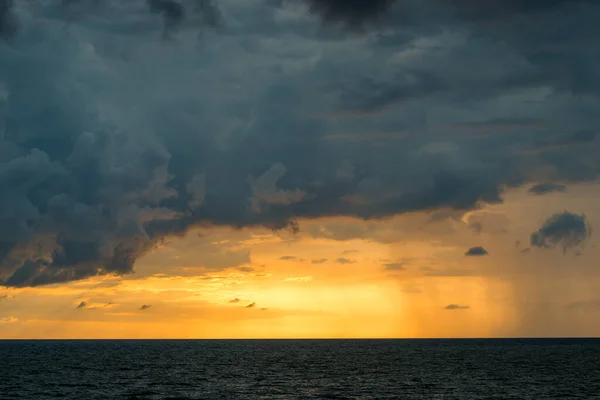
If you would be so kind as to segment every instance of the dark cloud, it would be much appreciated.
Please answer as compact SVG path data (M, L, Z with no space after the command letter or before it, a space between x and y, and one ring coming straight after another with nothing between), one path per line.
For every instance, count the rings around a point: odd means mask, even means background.
M578 3L592 3L596 0L488 0L484 1L472 0L438 0L457 9L462 17L478 20L503 19L519 14L534 14L575 5Z
M185 17L185 11L183 5L179 1L171 0L146 0L150 10L152 13L161 14L164 18L167 29L177 25L183 21Z
M161 17L163 22L163 34L166 38L182 26L189 25L197 27L208 26L218 26L221 21L221 13L216 0L128 0L129 7L145 7L150 13ZM120 10L123 6L122 0L62 0L61 4L65 7L65 17L76 7L80 18L82 18L86 13L90 14L102 12L109 8Z
M506 20L517 15L533 15L558 9L567 10L579 4L593 4L596 0L488 0L484 1L474 0L432 0L428 1L418 0L414 1L408 0L302 0L309 5L310 11L321 16L325 22L334 23L341 22L351 27L359 28L370 22L381 23L386 15L394 14L395 8L404 17L394 20L399 24L411 21L407 14L420 11L420 7L427 7L433 9L444 8L456 14L459 18L470 21Z
M0 302L1 302L7 299L8 297L8 295L0 295Z
M77 306L76 308L79 309L86 308L88 307L88 303L84 301L81 301Z
M298 257L294 256L283 256L279 258L280 260L289 261L298 260Z
M328 261L327 260L326 258L322 258L320 259L316 259L311 261L312 264L322 264Z
M341 22L352 27L362 27L366 22L370 22L378 19L385 15L397 0L302 0L309 5L310 11L319 15L323 18L325 22Z
M227 303L239 303L240 301L240 299L238 298L236 298L231 300Z
M532 233L530 237L530 242L532 246L542 248L551 249L557 247L561 247L564 254L569 250L580 248L585 245L592 232L591 228L584 214L576 214L566 211L553 215L545 221L541 228L537 231Z
M402 271L406 270L406 263L402 262L397 262L395 263L389 263L383 264L385 270L392 271Z
M355 260L350 259L342 257L341 258L337 258L334 262L338 264L352 264L356 262Z
M252 267L246 266L240 266L242 267L237 267L236 269L242 272L251 273L249 272L253 272L256 270Z
M469 249L465 252L465 256L485 256L489 254L487 250L482 247L478 246L477 247L473 247Z
M359 251L357 250L346 250L341 253L343 254L352 254L359 253Z
M553 138L546 138L539 140L532 146L531 150L537 152L548 152L567 147L586 145L594 142L597 136L597 132L592 130L580 130L573 133L559 135Z
M458 310L465 310L471 308L467 305L464 305L450 304L443 308L446 310L451 310L449 311Z
M17 30L17 23L16 18L12 10L14 6L14 0L0 0L0 40L9 39L15 35Z
M374 219L418 211L452 210L458 214L486 203L501 202L504 189L535 182L579 182L597 179L599 144L593 133L600 122L597 111L600 91L599 55L595 45L600 9L591 2L515 3L431 0L426 2L310 2L313 11L332 21L358 24L384 17L391 23L381 32L361 38L317 29L295 8L279 9L263 2L232 2L227 8L226 30L199 44L194 30L215 2L182 2L183 14L169 1L100 1L101 12L92 11L91 1L73 1L66 9L46 2L19 2L17 7L5 0L0 2L0 31L12 44L0 43L0 282L7 286L31 286L63 282L95 276L132 274L136 260L170 236L180 236L197 226L261 227L299 231L299 220L338 216ZM166 27L180 29L176 41L157 43L155 30L163 19ZM517 17L504 24L476 24L499 14ZM68 32L58 23L79 6L83 11L70 21ZM7 36L9 21L19 21L19 35Z
M257 305L255 304L257 303L253 302L244 307L247 308L253 308Z
M567 189L565 185L560 184L556 183L549 182L545 183L542 183L534 185L529 189L529 192L536 195L542 195L557 192L561 193L566 192Z
M141 306L140 307L139 309L143 311L144 310L146 310L152 307L152 305L146 304L145 304Z

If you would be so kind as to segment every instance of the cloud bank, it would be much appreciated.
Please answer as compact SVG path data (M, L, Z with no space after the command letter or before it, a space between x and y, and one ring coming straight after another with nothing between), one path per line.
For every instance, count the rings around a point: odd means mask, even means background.
M74 0L66 7L54 1L18 2L0 1L0 280L4 286L31 286L64 282L99 275L132 273L137 258L171 235L183 235L192 227L201 225L252 226L298 230L297 220L337 215L371 219L409 212L443 209L472 210L482 204L501 201L504 188L536 182L579 182L597 179L599 146L593 133L599 122L600 56L594 45L600 8L592 1L504 2L441 1L406 2L230 1L189 1L179 11L174 1L91 2ZM356 25L363 14L377 27L360 35L349 34L326 21L346 21ZM214 25L218 14L221 28L199 37L199 27ZM536 243L555 243L545 232ZM325 27L310 11L324 17ZM156 34L167 30L169 41Z

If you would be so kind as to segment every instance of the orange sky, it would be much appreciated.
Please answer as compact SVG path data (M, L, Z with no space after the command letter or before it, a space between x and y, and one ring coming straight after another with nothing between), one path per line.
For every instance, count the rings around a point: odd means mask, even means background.
M593 199L598 193L597 186L582 186L569 193L540 197L527 196L522 190L509 194L505 204L486 208L457 219L444 219L431 222L431 215L419 214L407 215L388 220L367 222L348 219L300 221L301 232L296 235L257 229L237 231L216 228L209 231L195 231L183 238L173 240L139 260L134 275L123 277L104 277L54 286L18 289L0 289L0 338L283 338L306 337L335 338L364 337L485 337L524 336L596 336L600 334L598 297L595 291L599 281L595 266L597 249L592 245L580 256L562 255L560 251L538 250L525 254L515 247L516 240L527 242L529 234L568 197L574 211L586 211L591 219L595 219ZM491 253L488 257L464 257L464 251L473 246L483 246ZM469 227L469 222L481 217L485 223L483 231L477 234Z

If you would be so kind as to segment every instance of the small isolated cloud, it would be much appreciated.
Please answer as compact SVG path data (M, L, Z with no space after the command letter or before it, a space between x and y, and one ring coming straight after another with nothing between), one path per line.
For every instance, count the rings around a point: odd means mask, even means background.
M468 249L465 253L465 256L485 256L489 254L487 250L482 247L478 246Z
M388 271L402 271L406 270L406 267L404 262L395 262L393 263L389 263L383 264L384 268Z
M285 278L284 281L293 282L300 282L302 283L309 282L313 280L313 277L311 276L305 276L303 277L293 277Z
M249 304L244 308L253 308L257 305L255 304L257 303L253 302Z
M342 257L341 258L337 258L335 261L335 263L340 264L352 264L356 262L355 260L350 259Z
M327 260L326 258L320 258L322 259L318 259L312 260L312 264L322 264L328 261Z
M7 324L14 323L18 322L18 318L11 316L10 317L6 317L0 318L0 324Z
M543 195L555 192L561 193L566 192L567 188L565 185L548 182L546 183L536 184L529 189L528 192L535 195Z
M77 309L81 309L86 308L88 307L88 303L84 301L81 301L76 307Z
M295 256L283 256L279 258L280 260L289 261L297 260L299 259Z
M343 254L350 254L359 253L359 251L357 250L346 250L341 253Z
M233 304L235 303L239 303L240 301L240 299L238 298L236 298L231 300L227 303Z
M147 304L143 304L145 305L142 305L139 309L143 311L144 310L146 310L152 307L152 305Z
M464 305L450 304L443 308L446 310L465 310L471 308L467 305Z
M100 303L92 303L84 301L81 301L76 307L76 309L88 309L93 310L91 309L107 308L111 308L116 307L120 304L112 303L108 303L104 304Z
M251 267L245 266L241 266L243 267L238 267L237 270L239 271L248 273L256 271L255 270L255 269Z
M591 235L591 227L588 223L584 214L576 214L565 211L553 215L547 219L539 230L531 234L530 239L531 246L547 249L558 247L562 248L564 254L569 250L584 246Z
M268 308L262 307L264 308L259 309L262 311L268 311Z

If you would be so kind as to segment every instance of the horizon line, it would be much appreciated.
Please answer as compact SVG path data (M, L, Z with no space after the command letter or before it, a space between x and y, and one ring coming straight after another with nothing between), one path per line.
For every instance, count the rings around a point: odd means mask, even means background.
M600 340L600 336L567 336L545 337L536 337L530 336L518 337L513 337L443 337L437 338L433 337L417 338L394 338L376 337L370 338L366 337L346 338L322 338L318 337L310 338L22 338L0 338L0 342L23 341L472 341L491 340L495 341L510 340Z

